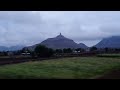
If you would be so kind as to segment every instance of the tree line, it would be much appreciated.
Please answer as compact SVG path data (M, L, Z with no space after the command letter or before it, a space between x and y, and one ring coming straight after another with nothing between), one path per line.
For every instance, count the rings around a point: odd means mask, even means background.
M73 49L69 48L59 49L55 49L49 48L43 45L38 45L35 49L34 51L30 51L29 49L25 48L24 48L21 50L16 51L12 51L13 55L21 55L21 53L30 53L30 56L35 57L50 57L55 55L59 55L63 54L61 55L66 54L76 53L80 54L78 53L91 52L96 52L109 53L113 52L114 53L120 53L120 49L115 48L117 49L109 48L100 48L102 49L95 47L93 47L89 48L89 51L84 50L86 49L81 48ZM0 51L0 56L8 56L8 52L10 51L2 51L1 53Z

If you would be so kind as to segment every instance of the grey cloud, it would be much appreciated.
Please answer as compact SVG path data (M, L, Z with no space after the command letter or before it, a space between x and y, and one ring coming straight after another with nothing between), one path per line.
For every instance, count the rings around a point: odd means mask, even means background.
M26 11L0 11L0 21L5 21L9 23L14 23L27 24L36 24L40 23L41 19L42 20L40 16L40 14L30 13L32 12Z
M34 12L34 13L30 11L1 11L0 14L0 45L12 45L19 44L32 45L38 43L39 43L45 39L49 38L54 37L60 33L60 32L65 36L72 39L77 42L84 42L90 45L94 44L96 42L100 41L102 38L113 35L120 35L120 28L119 23L120 25L120 20L119 15L120 17L120 12L118 11L109 11L111 12L105 11L68 11L70 12L64 11L54 11Z

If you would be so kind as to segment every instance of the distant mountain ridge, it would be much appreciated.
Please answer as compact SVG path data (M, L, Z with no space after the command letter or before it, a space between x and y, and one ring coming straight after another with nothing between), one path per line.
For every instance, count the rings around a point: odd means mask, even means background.
M67 38L60 34L59 36L58 34L58 36L54 38L50 38L46 40L45 40L42 42L40 43L43 45L47 46L47 47L56 49L59 48L61 49L66 48L77 48L78 47L77 43L76 43L72 40Z
M7 47L3 46L0 46L0 51L13 51L20 50L26 46L18 45L16 46Z
M53 38L49 38L45 40L38 44L28 47L27 48L31 50L34 50L37 45L44 45L48 47L49 48L57 49L70 48L87 48L87 46L86 45L82 43L78 44L76 43L71 39L65 37L60 33L61 34Z
M80 45L78 46L84 49L88 48L89 47L82 43L77 44Z
M2 46L0 46L0 51L8 51L8 47Z
M95 45L95 47L100 48L120 48L120 36L113 36L106 38L102 39L99 43Z
M89 48L89 47L82 43L76 44L78 43L76 43L71 39L65 37L60 33L61 34L53 38L49 38L45 40L40 43L30 46L26 46L28 47L20 45L18 45L9 47L1 46L0 47L0 51L13 51L20 50L25 47L25 48L28 48L30 50L34 50L36 46L40 45L44 45L48 47L49 48L57 49L70 48L83 48L84 49ZM120 36L110 36L112 37L105 38L100 41L100 42L95 45L94 46L98 48L107 48L105 47L110 48L120 48Z

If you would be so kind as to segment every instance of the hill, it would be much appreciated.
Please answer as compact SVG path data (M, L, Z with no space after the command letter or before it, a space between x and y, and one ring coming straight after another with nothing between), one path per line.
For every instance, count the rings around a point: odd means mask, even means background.
M106 38L105 38L99 42L99 43L95 45L95 47L100 48L107 48L105 47L110 48L120 48L120 36L114 36Z
M77 44L80 46L78 47L85 49L89 47L82 43Z
M40 45L44 45L48 47L49 48L57 49L70 48L86 48L87 46L86 45L81 43L79 44L76 43L71 39L65 37L60 33L61 34L53 38L49 38L45 40L38 44L28 47L28 49L33 50L34 50L36 46L42 44Z

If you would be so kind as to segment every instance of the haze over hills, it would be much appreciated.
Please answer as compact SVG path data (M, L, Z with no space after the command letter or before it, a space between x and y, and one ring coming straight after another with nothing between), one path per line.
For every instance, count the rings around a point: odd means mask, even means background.
M0 46L0 51L8 51L8 47L2 46Z
M71 39L69 39L65 37L60 33L61 34L53 38L49 38L45 40L38 44L28 47L29 48L27 49L34 50L36 46L42 44L40 45L44 45L48 47L49 48L57 49L70 48L87 48L87 46L86 45L82 43L78 44L76 43Z
M40 43L36 44L35 45L26 47L22 45L11 46L11 47L0 46L0 51L13 51L20 50L25 47L26 48L28 48L30 50L34 50L37 45L44 45L48 47L49 48L57 49L70 48L81 48L85 49L89 47L82 43L76 44L78 43L76 43L71 39L65 37L60 33L61 34L53 38L49 38L45 40ZM99 44L94 45L95 47L100 48L107 48L105 47L110 48L120 48L120 36L114 36L106 38L105 38L98 43Z
M106 38L105 38L99 42L99 43L95 45L95 47L100 48L107 48L105 47L110 48L120 48L120 36L114 36Z
M4 46L0 46L0 51L13 51L20 50L26 46L19 45L15 45L17 46L6 47Z

